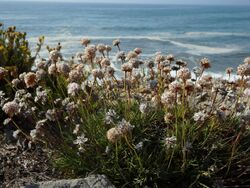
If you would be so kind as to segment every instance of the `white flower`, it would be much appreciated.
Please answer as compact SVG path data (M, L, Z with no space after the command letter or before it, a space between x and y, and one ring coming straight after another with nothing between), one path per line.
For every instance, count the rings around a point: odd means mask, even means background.
M117 124L118 130L122 133L120 134L124 135L128 133L135 127L129 123L131 122L129 122L124 119L121 120L123 121L118 122L118 126Z
M79 133L80 129L80 124L76 124L74 131L73 129L73 134L77 135Z
M166 137L164 140L164 143L165 147L169 149L169 148L173 148L176 144L177 140L178 139L174 136L170 137Z
M16 139L18 139L19 135L21 132L18 128L17 130L13 132L13 137Z
M193 117L194 121L197 121L195 122L199 121L203 121L207 118L207 114L205 114L205 113L200 111L200 112L195 113Z
M57 73L57 68L56 64L51 64L48 68L48 73L51 75L53 75Z
M106 124L110 124L114 122L114 121L117 117L117 115L115 111L111 109L108 109L110 110L106 113L105 118L105 122Z
M137 150L141 150L143 147L143 142L142 141L140 142L139 143L135 145L135 149Z
M77 139L73 141L75 142L73 142L76 146L77 144L79 148L77 149L81 152L85 151L84 146L87 141L88 141L88 137L87 139L84 133L82 133L81 136L77 136Z
M150 111L150 107L149 103L143 102L145 103L141 103L139 107L140 112L143 114L145 114L149 112Z
M80 85L74 82L72 83L70 83L67 88L68 88L68 94L72 96L76 96L76 94L78 94L80 90Z
M20 109L19 105L14 101L10 101L12 102L8 102L5 104L4 105L2 109L5 113L11 117L13 117L13 116L18 114L20 110Z

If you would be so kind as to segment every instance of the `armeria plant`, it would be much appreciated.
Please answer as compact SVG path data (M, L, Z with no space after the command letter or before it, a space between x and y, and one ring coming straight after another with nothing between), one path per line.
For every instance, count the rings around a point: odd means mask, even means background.
M157 52L155 57L144 61L141 57L142 50L137 48L127 53L122 50L120 40L113 41L113 48L117 48L117 65L121 64L120 70L113 67L110 57L112 50L111 46L102 44L92 45L88 38L81 41L84 50L68 60L63 57L60 43L54 48L47 47L50 57L46 60L37 58L36 70L20 74L18 78L9 82L15 91L15 96L11 97L0 91L0 99L2 111L8 116L3 122L4 126L12 127L15 138L23 143L23 147L42 145L52 152L51 159L58 169L64 173L66 177L79 177L91 174L104 174L108 176L112 183L119 187L215 187L217 182L221 179L240 178L244 181L244 167L249 161L249 151L250 137L249 133L250 115L250 58L246 58L244 63L237 68L238 77L234 80L222 78L218 79L206 74L206 69L210 68L211 64L208 58L201 59L198 65L192 73L189 69L187 62L177 59L172 54L166 55ZM0 66L0 79L4 79L8 70ZM231 75L233 70L227 71Z

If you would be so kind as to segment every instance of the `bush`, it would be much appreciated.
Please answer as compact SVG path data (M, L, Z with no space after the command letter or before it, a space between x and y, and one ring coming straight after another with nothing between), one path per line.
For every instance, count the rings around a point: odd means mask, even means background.
M249 161L248 147L250 143L249 128L249 76L246 70L249 66L248 61L240 66L240 77L234 81L230 80L231 70L227 79L217 79L205 74L205 70L210 67L210 61L205 58L200 61L200 66L195 70L193 79L185 61L175 60L174 55L157 54L155 58L147 62L140 59L141 50L137 48L127 54L121 51L120 41L116 40L112 43L118 47L118 62L122 62L121 75L114 74L115 69L111 67L109 57L110 47L102 44L95 46L90 45L90 40L85 39L81 42L84 46L84 53L80 53L68 61L61 55L61 44L54 48L47 47L50 55L48 61L41 60L36 66L36 70L22 75L19 82L16 86L15 97L1 96L2 110L10 117L5 120L5 125L16 127L14 134L17 139L25 139L32 144L43 144L52 150L52 159L57 169L63 172L66 177L77 177L89 174L105 174L118 187L214 187L217 178L231 178L240 174L242 170L238 171L238 167ZM244 66L246 71L241 71Z

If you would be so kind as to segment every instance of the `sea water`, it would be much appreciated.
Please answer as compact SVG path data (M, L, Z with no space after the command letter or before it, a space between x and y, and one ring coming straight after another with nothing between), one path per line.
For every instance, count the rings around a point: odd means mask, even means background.
M242 62L245 57L250 56L250 6L211 6L189 5L146 5L124 4L70 3L36 2L4 2L0 0L0 22L4 23L6 27L14 25L21 31L25 31L33 49L35 49L35 45L39 36L45 35L45 45L56 46L58 42L61 42L63 55L69 58L77 52L84 51L80 43L81 38L90 38L93 44L101 43L112 44L112 40L117 39L121 39L121 49L127 52L137 47L143 49L142 59L147 59L153 56L156 52L160 51L164 54L172 53L178 58L187 61L191 67L195 66L201 57L208 57L212 63L212 68L209 70L215 73L224 73L225 69L230 66L236 68L238 64ZM42 50L42 56L47 57L48 53L44 47ZM116 49L111 55L115 56Z

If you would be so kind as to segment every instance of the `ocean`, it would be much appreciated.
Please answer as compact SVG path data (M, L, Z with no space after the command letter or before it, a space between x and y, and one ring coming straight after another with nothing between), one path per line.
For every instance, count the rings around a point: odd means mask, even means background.
M89 37L94 44L100 43L111 44L113 39L121 39L121 49L127 52L137 47L143 49L142 59L147 59L153 56L156 52L160 51L164 54L173 53L176 58L185 60L189 63L190 67L196 66L197 62L203 57L208 57L212 63L212 68L209 70L215 74L222 74L228 66L235 68L242 62L245 57L250 56L250 6L211 6L189 5L151 5L117 4L56 3L48 2L0 2L0 22L4 23L5 27L15 25L19 31L24 31L28 33L27 37L30 41L31 47L35 50L35 45L39 36L45 35L45 45L41 52L42 56L47 57L48 53L45 48L46 45L55 46L60 41L63 47L62 51L65 57L70 57L83 49L79 41L82 38Z

